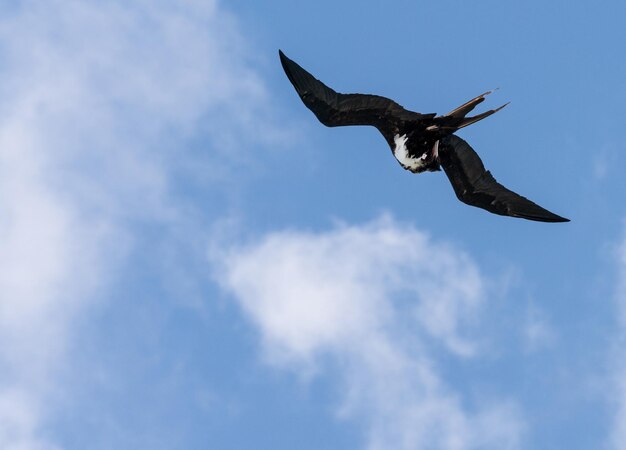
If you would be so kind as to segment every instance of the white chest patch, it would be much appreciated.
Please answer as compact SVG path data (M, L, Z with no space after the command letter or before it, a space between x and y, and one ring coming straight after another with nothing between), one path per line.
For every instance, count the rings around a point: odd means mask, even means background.
M422 155L421 157L413 157L409 156L408 150L406 146L408 139L405 135L394 135L394 142L395 146L393 150L393 154L402 166L406 169L412 171L417 171L422 167L426 165L426 155Z

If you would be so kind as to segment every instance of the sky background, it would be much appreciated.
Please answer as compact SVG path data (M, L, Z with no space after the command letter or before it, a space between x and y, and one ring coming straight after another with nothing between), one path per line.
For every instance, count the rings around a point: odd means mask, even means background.
M111 449L314 449L421 450L626 449L626 203L624 127L626 123L625 2L568 1L385 2L363 1L165 1L13 0L0 3L0 448L10 450ZM378 131L365 127L325 128L302 104L279 66L278 48L336 90L386 95L412 111L445 113L486 90L500 88L485 101L485 110L512 101L503 111L460 132L500 182L573 222L549 225L497 216L459 203L443 173L410 174L398 165Z

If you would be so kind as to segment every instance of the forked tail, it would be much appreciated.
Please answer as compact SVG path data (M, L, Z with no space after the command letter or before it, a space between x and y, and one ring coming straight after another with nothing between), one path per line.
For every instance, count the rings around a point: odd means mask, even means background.
M509 102L495 109L490 110L474 116L466 117L467 114L473 110L476 106L484 101L486 96L494 91L495 89L484 93L474 98L462 105L444 115L435 117L433 120L434 124L427 128L428 131L440 131L446 133L452 133L457 130L465 127L481 120L499 111L510 103Z

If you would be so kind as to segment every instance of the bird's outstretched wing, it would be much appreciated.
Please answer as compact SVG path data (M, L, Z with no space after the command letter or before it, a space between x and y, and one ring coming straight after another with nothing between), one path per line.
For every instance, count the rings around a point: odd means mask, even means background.
M439 157L440 163L449 179L458 198L464 203L481 208L496 214L522 218L530 220L548 222L565 222L570 221L543 208L531 201L509 190L497 182L490 172L486 170L480 158L467 142L455 135L449 135L441 140L439 146Z
M296 63L285 56L283 52L279 50L279 54L282 66L287 76L305 105L313 112L321 123L329 127L353 125L371 125L377 127L384 135L388 130L390 124L405 121L414 121L434 117L436 114L421 114L407 110L392 100L381 96L362 94L344 94L338 93L318 80Z

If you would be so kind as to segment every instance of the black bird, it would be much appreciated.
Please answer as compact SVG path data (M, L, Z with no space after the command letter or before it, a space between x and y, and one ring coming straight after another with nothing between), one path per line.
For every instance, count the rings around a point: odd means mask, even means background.
M566 222L570 220L552 213L529 200L509 190L497 182L468 143L452 133L485 118L502 109L505 105L471 117L466 117L491 91L484 93L462 105L445 115L423 114L407 110L393 100L377 95L337 93L309 73L279 50L279 55L284 71L305 105L314 113L321 123L329 127L355 125L371 125L379 130L389 145L393 154L403 168L415 173L444 170L459 200L467 204L481 208L496 214L546 222Z

